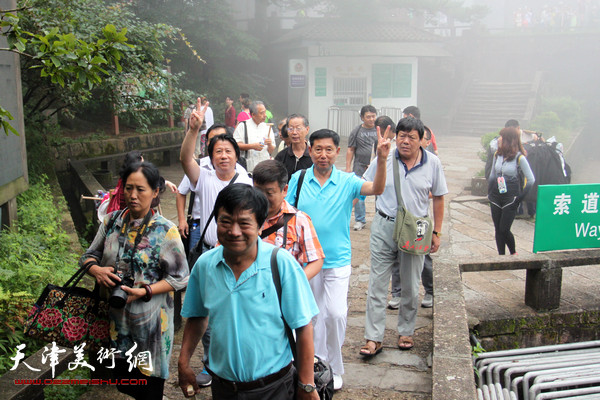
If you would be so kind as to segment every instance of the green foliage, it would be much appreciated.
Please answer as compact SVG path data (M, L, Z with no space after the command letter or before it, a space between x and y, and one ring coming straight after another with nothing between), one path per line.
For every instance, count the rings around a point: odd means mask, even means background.
M109 120L110 112L126 113L128 118L145 128L150 120L142 114L147 110L159 108L164 110L168 105L169 91L174 104L190 97L188 92L178 88L179 74L170 74L165 69L169 61L165 56L165 51L175 40L179 40L180 30L163 23L151 24L139 18L130 10L131 2L106 2L102 0L19 0L19 15L0 11L2 19L0 34L7 38L9 46L6 50L21 54L21 65L23 88L23 100L27 121L40 115L42 111L51 110L50 114L60 113L61 118L73 118L77 116L86 120L90 120L89 110L103 109L105 120ZM196 52L188 47L186 53ZM169 80L172 87L168 91Z
M554 135L559 142L565 142L569 140L572 133L578 130L583 125L583 115L581 103L568 96L564 97L557 96L553 97L543 97L538 115L530 122L530 129L543 133L543 137L548 138Z
M236 99L240 92L251 93L252 98L262 98L262 92L270 80L259 73L261 42L252 32L238 30L232 22L232 3L223 1L190 0L183 2L165 2L161 0L148 0L143 2L135 2L132 9L141 19L156 23L162 22L178 27L181 40L173 41L166 50L166 55L171 61L173 73L186 72L180 79L181 86L190 90L186 97L179 99L186 104L200 95L207 95L217 121L222 117L224 98L228 95ZM197 55L188 48L193 45L202 56L204 62L199 62Z
M53 198L48 185L42 181L34 184L17 198L18 210L18 220L16 230L3 230L0 234L0 285L5 291L14 292L22 291L38 296L49 281L60 284L68 278L76 269L77 256L71 252L69 238L61 228L59 209L53 203Z
M59 27L68 29L67 21L57 19L55 26L48 26L45 19L38 25L27 19L35 15L45 18L49 17L36 14L43 2L36 0L20 2L20 14L0 11L0 34L6 38L9 47L1 49L20 54L25 67L22 73L27 83L27 73L35 74L38 82L46 82L45 88L55 85L73 92L86 93L102 82L101 77L109 74L108 69L113 67L119 72L121 68L119 62L123 50L128 47L125 28L117 31L114 25L106 24L98 29L96 34L87 35L85 39L79 38L72 32L61 32ZM3 108L0 113L0 120L6 133L8 134L6 122L13 117ZM49 15L59 15L63 13L54 8ZM44 96L39 101L34 108L40 107L44 100ZM39 90L32 86L28 89Z
M89 390L89 386L83 385L49 385L44 388L44 398L47 400L76 400L80 398L82 394L83 394ZM69 380L87 380L91 379L90 369L80 366L72 370L67 369L54 379ZM87 354L84 359L89 363L89 357Z
M0 376L13 367L14 361L10 359L16 354L16 347L22 343L27 343L22 326L29 310L35 299L31 294L21 291L12 293L4 291L0 285ZM27 356L36 351L38 346L27 346L23 351Z
M489 148L491 140L492 141L497 135L498 137L498 132L490 132L486 134L484 134L481 138L481 144L483 148L483 150L478 152L480 159L484 162L488 161L487 160L487 152Z
M68 237L62 229L60 222L60 209L55 204L45 176L34 177L28 190L17 197L17 210L18 220L15 228L0 231L0 375L14 364L10 359L14 354L16 345L26 343L25 351L27 357L41 347L40 342L26 338L23 334L23 323L29 309L48 283L62 284L76 271L77 255L72 253Z
M9 121L14 119L12 115L7 110L0 106L0 122L5 133L8 137L9 132L11 132L18 136L19 134L17 130L13 128L9 122Z

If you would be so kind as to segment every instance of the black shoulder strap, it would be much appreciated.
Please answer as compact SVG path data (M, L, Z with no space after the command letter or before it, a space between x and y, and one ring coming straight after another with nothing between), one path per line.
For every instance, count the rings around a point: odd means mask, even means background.
M244 126L245 144L248 144L248 135L246 121L240 121L242 122ZM248 158L248 152L246 149L244 157Z
M275 224L268 228L262 231L260 236L262 240L270 235L274 232L278 231L281 227L285 226L287 228L287 224L294 215L297 215L294 213L284 213L278 220ZM284 240L283 247L285 247L286 240L287 234L287 229L284 233Z
M273 281L276 289L279 304L286 333L286 335L288 338L295 363L297 359L296 349L296 345L292 330L286 322L281 309L281 302L282 290L280 277L278 265L277 260L277 254L279 250L279 246L273 249L271 256L271 269Z
M215 211L213 207L213 210L210 215L206 223L205 227L203 231L200 239L197 243L195 248L198 253L201 248L203 241L204 243L204 238L209 225L211 221L214 217ZM234 176L228 184L227 186L232 185L235 181L239 175L237 171Z
M306 169L302 169L298 180L296 194L295 203L292 205L296 208L299 202L299 198L304 178L307 170Z
M187 216L188 219L191 219L192 215L194 201L195 199L195 193L190 187L190 196L188 209ZM198 165L200 165L200 158L197 158L195 159Z
M116 212L114 212L112 217L110 218L105 231L105 234L109 233L108 232L112 227L116 221L122 214L124 210L119 210Z

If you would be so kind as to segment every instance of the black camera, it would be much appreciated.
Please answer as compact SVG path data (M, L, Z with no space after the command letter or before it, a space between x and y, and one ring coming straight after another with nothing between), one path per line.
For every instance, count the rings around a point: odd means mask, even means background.
M123 285L130 287L132 287L134 283L133 279L122 271L116 271L115 274L122 280L119 282L115 282L116 284L112 291L108 301L110 306L114 308L122 308L126 305L128 296L129 296L122 288Z

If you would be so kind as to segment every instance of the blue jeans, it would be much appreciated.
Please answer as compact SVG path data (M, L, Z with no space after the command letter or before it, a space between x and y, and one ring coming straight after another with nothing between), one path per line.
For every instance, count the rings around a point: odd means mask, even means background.
M197 243L200 240L203 228L200 224L194 224L193 226L189 226L189 249L191 250Z
M366 213L365 200L360 198L359 198L357 204L356 202L354 213L355 211L355 221L357 222L361 222L366 223Z

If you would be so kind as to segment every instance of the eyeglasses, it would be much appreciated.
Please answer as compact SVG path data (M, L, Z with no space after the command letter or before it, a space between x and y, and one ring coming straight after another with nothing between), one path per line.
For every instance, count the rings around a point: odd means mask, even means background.
M294 127L288 126L287 131L290 132L297 131L301 131L305 129L307 127L303 126L298 126Z

